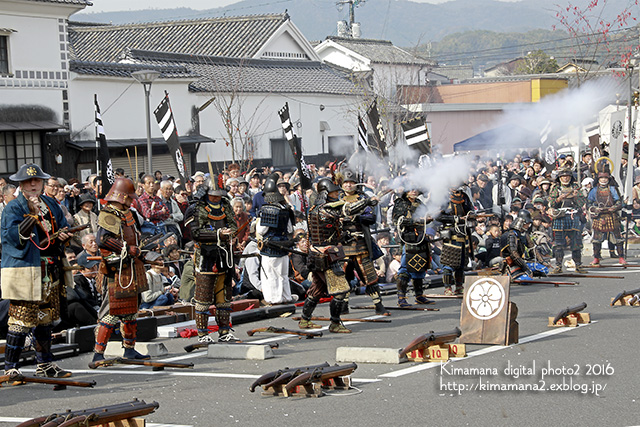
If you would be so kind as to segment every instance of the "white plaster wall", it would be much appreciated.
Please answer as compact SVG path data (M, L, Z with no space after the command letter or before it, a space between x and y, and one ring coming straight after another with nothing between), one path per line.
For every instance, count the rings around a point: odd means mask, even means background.
M89 78L72 73L72 77L69 86L71 132L73 140L89 140L95 138L94 121L94 94L97 94L106 135L108 139L146 138L146 122L145 97L143 85L132 79L109 79L93 77ZM191 127L191 106L196 104L198 100L192 95L188 93L188 81L184 80L180 81L159 79L152 84L149 101L152 137L162 137L153 112L163 99L165 90L169 91L169 96L175 120L179 135L187 134Z
M322 135L319 122L326 121L331 129L325 132L325 152L328 152L327 138L331 136L356 135L358 99L353 97L326 95L291 94L286 96L275 94L248 94L242 96L242 131L252 136L257 150L254 158L271 158L270 138L283 138L281 122L277 113L288 101L292 122L300 121L301 126L296 125L295 132L303 140L303 153L308 156L322 153ZM73 74L69 90L72 140L90 140L95 138L94 121L94 94L98 94L107 139L146 138L145 105L144 91L141 84L124 79L89 78ZM164 90L168 91L179 135L186 135L191 128L191 106L201 106L211 98L212 93L189 93L186 81L167 81L160 79L153 83L150 97L152 137L162 137L152 112L164 97ZM217 100L200 112L200 134L215 139L216 143L201 147L198 161L206 161L207 153L212 161L232 161L231 148L226 145L226 133L223 121L215 104ZM224 95L214 94L221 100ZM322 103L324 110L319 110Z
M420 66L408 65L380 64L373 64L374 72L374 89L375 93L391 98L395 96L397 85L419 85L419 74Z
M29 17L1 14L0 19L0 26L17 30L17 32L9 34L9 42L11 71L17 69L40 70L54 71L61 70L60 46L58 18L52 17Z
M280 119L277 113L284 105L286 101L289 105L291 119L295 124L294 131L298 137L302 138L303 154L308 155L314 155L322 153L322 134L320 130L320 122L325 120L329 125L331 130L325 131L325 153L328 152L327 137L341 135L357 135L357 99L353 97L322 95L298 95L294 94L283 96L276 94L255 94L245 97L243 109L246 118L254 117L254 125L247 129L252 136L257 149L254 158L271 158L270 139L284 138ZM225 143L226 133L221 119L216 109L210 106L201 115L201 133L216 139L216 143L202 148L199 153L198 161L206 161L207 153L212 160L231 160L231 150ZM320 110L320 104L325 106L324 110ZM299 121L301 126L295 123Z
M293 38L288 32L284 32L271 43L266 51L273 52L278 52L301 53L305 53L303 49L302 50L300 46Z
M361 61L349 55L344 54L343 52L333 47L328 47L318 52L318 53L323 61L354 71L368 71L372 69L369 66Z

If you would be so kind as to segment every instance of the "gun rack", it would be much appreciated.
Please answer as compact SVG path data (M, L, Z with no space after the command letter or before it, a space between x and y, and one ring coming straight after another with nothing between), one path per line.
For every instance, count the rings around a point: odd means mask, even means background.
M548 326L551 327L576 327L580 324L587 324L591 322L589 313L580 312L578 313L571 314L558 320L556 324L553 325L554 317L549 317L548 320L549 321Z
M640 299L635 299L633 302L631 301L634 297L634 295L628 295L615 302L614 306L640 306ZM614 298L611 298L611 302L613 302Z
M321 381L311 383L297 386L289 393L285 390L285 384L280 384L268 387L262 391L262 396L278 396L291 397L295 396L304 397L320 397L325 395L324 390L348 390L351 386L351 375L345 376L338 376Z
M466 344L461 344L447 343L449 344L432 345L425 347L423 347L407 353L407 359L414 362L438 362L447 361L451 358L461 358L466 356Z

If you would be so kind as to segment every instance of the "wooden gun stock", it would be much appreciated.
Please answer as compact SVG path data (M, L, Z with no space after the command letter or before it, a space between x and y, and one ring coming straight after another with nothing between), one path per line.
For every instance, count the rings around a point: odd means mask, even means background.
M296 330L291 330L283 328L278 328L270 326L271 327L258 328L247 331L248 336L252 336L258 332L266 332L280 334L288 334L300 336L303 336L307 338L321 337L323 336L322 332L315 332Z
M69 427L89 425L106 425L118 421L136 417L143 416L155 411L159 406L158 402L147 403L143 401L139 401L135 400L127 403L77 411L69 411L59 415L55 414L46 417L39 417L21 424L18 426L25 427L37 426L48 427L59 427L62 425ZM45 420L38 423L33 423L43 418ZM89 423L83 423L85 419Z
M587 307L587 304L584 302L582 303L574 306L568 307L558 313L555 317L553 321L553 325L554 325L561 319L568 316L568 315L577 313L583 310Z
M532 280L513 280L512 284L513 283L526 285L533 284L551 284L557 287L561 285L577 285L580 283L578 282L566 282L552 281L538 280L534 279Z
M11 381L30 383L37 383L50 384L60 386L87 387L91 388L96 385L95 381L88 382L84 381L78 381L72 380L51 378L39 377L35 377L20 375L2 375L0 378L0 383Z
M156 368L163 368L167 367L178 368L193 368L193 363L165 362L157 362L146 360L131 359L121 358L115 358L111 359L107 359L89 363L89 368L94 369L101 367L105 367L112 366L118 364L130 365L149 366Z
M384 306L388 310L395 310L418 311L441 311L437 308L430 308L414 306L406 307L388 306ZM359 306L351 306L350 309L364 309L371 310L375 309L375 305L361 305ZM346 320L345 318L341 320Z
M279 348L279 343L274 343L256 344L256 343L237 341L239 342L214 343L216 342L206 343L196 343L185 346L184 349L187 352L191 352L197 349L206 348L210 345L221 345L219 344L228 345L269 345L273 349Z
M262 386L271 382L285 373L290 372L294 372L306 370L312 370L318 368L322 368L331 366L326 362L322 363L324 364L306 366L294 368L286 368L282 370L273 371L263 375L253 382L249 389L252 392L254 392L257 386Z
M399 356L402 357L410 352L418 349L425 346L427 344L433 345L437 345L447 343L453 341L461 335L461 330L457 327L451 331L438 333L430 332L415 339L410 343L403 349L399 351Z
M233 234L233 237L239 236L238 235L251 223L251 219L249 219L241 225Z
M391 319L372 319L350 318L341 318L342 321L366 322L379 323L391 323ZM313 316L308 320L323 321L331 321L331 317L323 317ZM301 317L293 317L290 319L298 321L304 319Z
M337 365L325 368L317 368L311 371L305 372L295 377L285 385L283 390L286 397L290 396L292 392L297 386L309 384L315 382L320 382L332 378L349 375L357 369L357 364L351 362L351 364L340 366Z
M91 223L88 223L83 225L69 228L63 228L51 234L43 239L40 243L40 247L46 246L49 242L54 240L62 233L73 234L77 232L81 231L89 227Z

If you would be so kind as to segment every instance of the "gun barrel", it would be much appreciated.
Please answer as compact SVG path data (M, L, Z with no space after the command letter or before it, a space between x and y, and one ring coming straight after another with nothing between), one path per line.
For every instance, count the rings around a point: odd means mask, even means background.
M68 386L81 387L86 387L91 388L96 385L96 381L85 382L87 381L77 381L73 380L61 379L38 377L34 377L21 375L17 375L15 376L4 376L0 377L0 382L9 381L16 381L47 384Z
M624 290L616 296L612 302L611 301L611 306L613 306L616 302L620 300L626 296L632 295L640 293L640 288L638 289L636 289L628 291Z
M322 368L331 366L327 362L321 363L323 364L305 366L294 368L286 368L282 370L273 371L263 375L255 381L249 388L251 392L254 392L256 387L259 385L261 386L268 383L272 381L276 378L287 372L291 372L311 370L318 368Z
M587 305L584 301L583 303L573 306L568 307L559 312L554 319L553 323L554 325L561 319L568 316L568 315L577 313L583 310L587 307Z
M457 326L454 330L445 332L438 333L432 332L425 334L415 339L410 343L406 347L399 351L399 356L402 357L410 352L422 347L427 343L445 343L452 342L461 335L461 331Z
M297 386L311 383L341 376L349 375L358 368L356 363L349 363L351 364L341 366L337 365L324 368L317 368L313 370L302 373L294 378L285 385L284 390L284 395L288 397L290 396L293 389Z
M309 338L318 337L322 337L322 332L316 332L295 330L291 330L283 328L267 327L263 328L259 328L247 331L248 336L253 336L257 332L266 332L275 333L288 334L308 337Z
M311 379L313 373L309 372L304 372L294 378L285 385L284 390L284 394L287 398L291 395L291 391L296 387L304 384Z

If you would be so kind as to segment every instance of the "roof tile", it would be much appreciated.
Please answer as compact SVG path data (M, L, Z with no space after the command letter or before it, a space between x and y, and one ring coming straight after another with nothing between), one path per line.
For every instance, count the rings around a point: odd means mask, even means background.
M254 56L274 32L287 18L287 14L272 14L235 17L120 25L75 26L70 22L69 33L72 59L87 61L116 62L125 48L164 52L171 52L212 56L237 57L249 58Z

